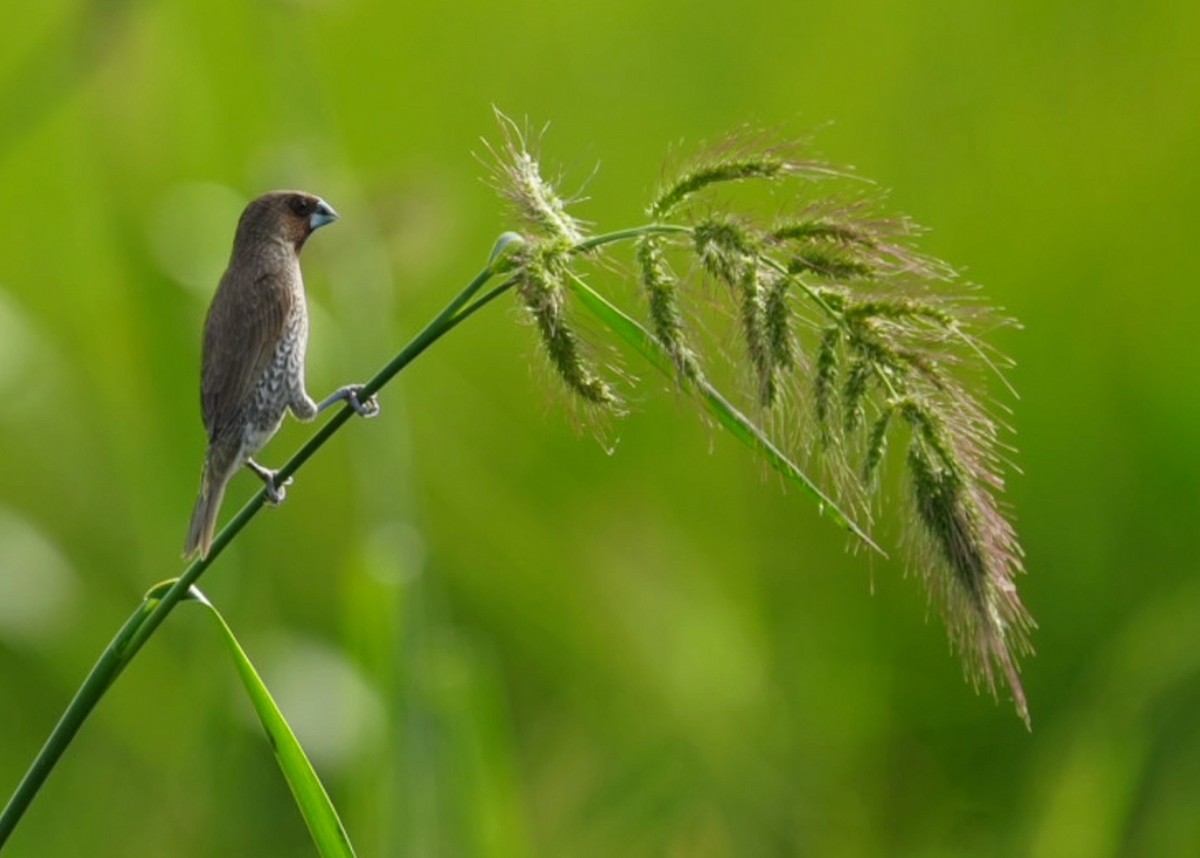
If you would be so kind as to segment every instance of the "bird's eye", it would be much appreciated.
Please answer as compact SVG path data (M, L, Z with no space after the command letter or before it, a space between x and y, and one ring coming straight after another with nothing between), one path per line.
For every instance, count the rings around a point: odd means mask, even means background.
M290 207L295 214L299 216L306 216L310 214L312 209L312 205L310 200L304 197L298 196L292 198Z

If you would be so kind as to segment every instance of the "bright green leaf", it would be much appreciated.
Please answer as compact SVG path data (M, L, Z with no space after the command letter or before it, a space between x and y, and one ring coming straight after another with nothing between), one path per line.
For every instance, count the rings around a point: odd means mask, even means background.
M281 769L320 853L325 858L354 857L355 853L334 806L302 748L247 655L220 613L197 588L191 587L190 597L208 608L216 619L247 694L267 734Z

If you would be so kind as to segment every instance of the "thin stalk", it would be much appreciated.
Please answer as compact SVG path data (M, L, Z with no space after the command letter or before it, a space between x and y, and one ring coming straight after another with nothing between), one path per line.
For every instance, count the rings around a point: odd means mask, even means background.
M572 251L578 253L584 253L601 246L619 241L651 235L689 234L693 232L692 227L670 224L659 224L655 223L611 232L589 238L574 245Z
M157 599L147 596L109 644L83 682L0 815L0 846L1 850L46 779L106 691L200 577L266 504L267 495L265 487L250 498L214 539L207 557L195 560ZM491 263L382 369L363 385L361 395L365 400L383 388L391 379L439 339L513 286L513 280L506 280L471 303L472 299L499 271ZM335 413L277 472L281 482L294 475L355 413L348 405ZM689 232L687 227L653 224L592 237L575 245L573 252L584 253L610 243L644 235Z
M126 649L139 628L143 625L151 610L150 602L144 600L121 628L103 652L61 718L0 815L0 849L4 844L79 727L122 669Z
M254 495L216 536L207 557L195 560L157 600L146 598L109 644L83 682L0 815L0 849L5 844L47 777L106 691L177 604L186 597L190 588L236 536L249 524L266 502L265 488ZM508 280L468 306L470 301L496 273L489 267L482 272L396 356L362 387L364 398L374 395L399 372L435 342L510 287ZM281 481L291 476L337 432L355 412L348 405L340 410L291 457L279 471Z
M196 559L158 598L145 598L118 632L91 669L0 815L0 849L5 845L26 810L96 705L139 651L209 567L266 504L266 489L259 490L217 534L207 557ZM498 272L491 263L398 353L362 387L361 397L371 397L435 342L513 287L508 279L471 302ZM349 406L339 409L277 472L281 482L296 473L355 413ZM689 232L689 228L658 224L594 236L571 249L583 254L603 245L648 234ZM503 251L504 240L496 246Z

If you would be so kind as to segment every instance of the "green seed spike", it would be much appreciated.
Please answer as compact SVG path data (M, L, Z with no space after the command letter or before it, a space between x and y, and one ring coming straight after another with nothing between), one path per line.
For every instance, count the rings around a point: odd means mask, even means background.
M817 355L814 388L817 420L821 431L822 440L827 443L830 439L829 422L833 390L836 382L838 367L838 358L842 329L835 325L827 328L821 340Z
M780 370L790 370L796 365L796 344L791 331L791 309L788 303L788 296L793 284L791 276L775 274L772 278L765 294L764 320L767 340L773 366Z
M567 203L558 193L554 185L543 178L538 160L531 154L523 131L512 119L497 111L497 115L504 138L503 152L498 152L489 146L495 158L498 183L503 193L511 200L522 217L533 230L546 237L572 244L582 241L584 236L580 223L567 212Z
M869 435L867 449L863 464L861 476L864 485L870 490L874 488L879 468L887 449L887 435L893 412L892 407L886 407L873 424Z
M711 275L723 281L733 288L737 288L743 269L759 254L759 243L750 231L731 219L710 219L696 225L693 230L694 249L702 264Z
M975 516L964 492L961 480L950 470L935 466L921 440L915 438L909 449L908 462L918 513L924 526L958 583L978 607L986 603L985 589L987 577L987 566Z
M872 248L875 244L875 239L867 230L848 224L835 222L825 219L814 219L782 224L771 231L770 237L774 242L797 241L826 241L845 244L857 244Z
M758 381L758 399L761 406L769 409L775 402L777 391L774 362L768 344L765 322L764 292L761 282L759 269L752 257L745 263L739 279L740 294L739 309L747 352Z
M638 241L636 254L642 284L648 303L652 329L658 341L672 359L682 377L694 380L700 376L700 369L693 352L686 342L682 317L677 298L677 282L663 255L663 240L656 236L647 236Z
M874 266L857 258L848 253L835 251L827 248L809 247L797 252L789 262L788 271L793 274L812 274L825 279L842 282L870 278L875 272Z
M591 370L582 357L578 339L566 320L561 269L562 264L559 252L552 247L542 247L539 252L529 257L516 278L517 293L536 322L544 349L552 365L569 388L587 402L610 408L619 408L619 399L610 386Z
M923 319L948 328L954 325L956 320L953 315L944 309L925 302L907 298L873 298L852 303L844 310L848 321L870 318L884 318L892 320Z
M962 464L954 453L952 439L943 422L934 411L918 400L910 397L897 402L897 409L912 429L916 438L922 443L922 450L927 449L936 454L940 468L961 482Z
M649 209L650 215L656 219L664 219L676 211L683 202L702 190L716 184L757 178L772 179L785 174L789 166L784 159L766 154L754 157L715 162L698 167L682 176L658 196Z
M852 362L843 383L842 404L844 427L847 433L853 432L858 426L864 415L864 400L868 391L869 384L875 369L869 361L860 357Z

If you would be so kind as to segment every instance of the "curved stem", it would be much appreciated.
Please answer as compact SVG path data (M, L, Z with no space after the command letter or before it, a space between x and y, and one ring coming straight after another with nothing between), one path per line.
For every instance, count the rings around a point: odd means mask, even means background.
M0 849L4 844L61 755L83 722L123 667L123 654L132 638L145 621L150 611L150 602L143 600L106 648L76 694L0 815Z
M604 245L630 239L651 235L689 234L693 232L692 227L669 224L660 224L656 223L615 231L592 237L578 243L572 248L574 252L584 253Z
M109 644L84 681L0 815L0 849L5 844L42 784L108 688L212 563L262 509L268 497L265 487L254 495L216 536L207 556L193 561L178 579L161 593L157 589L147 596ZM361 395L365 400L380 390L399 372L443 336L514 285L510 278L471 302L497 273L497 266L489 265L387 364L362 386ZM294 474L356 413L349 405L339 410L279 469L277 479L282 482ZM576 245L572 252L585 253L604 245L649 234L689 233L691 228L664 224L652 224L594 236Z
M207 557L195 560L165 592L146 597L106 648L81 685L0 815L0 849L5 844L34 797L100 699L136 654L203 573L264 506L267 492L265 488L254 495L216 536ZM471 300L495 274L490 268L480 273L453 301L363 387L364 396L373 395L432 344L510 287L513 281L507 281L469 305ZM355 412L347 405L340 410L291 457L279 471L281 481L293 474L345 424Z

